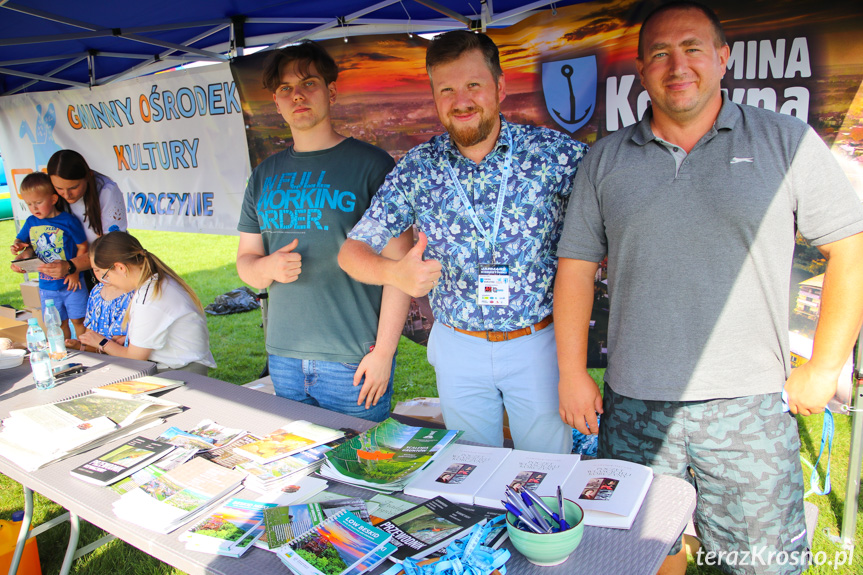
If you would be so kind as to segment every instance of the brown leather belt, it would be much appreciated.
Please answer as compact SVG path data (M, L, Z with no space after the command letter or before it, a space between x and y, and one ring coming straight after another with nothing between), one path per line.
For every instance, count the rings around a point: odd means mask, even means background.
M537 332L550 325L553 321L553 316L550 314L545 318L532 326L506 332L498 331L471 331L453 327L454 330L460 333L485 339L491 342L497 342L506 341L514 339Z

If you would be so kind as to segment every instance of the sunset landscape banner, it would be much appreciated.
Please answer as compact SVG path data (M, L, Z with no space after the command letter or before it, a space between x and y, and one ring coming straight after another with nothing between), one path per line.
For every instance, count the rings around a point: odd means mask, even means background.
M813 126L831 148L862 197L863 193L863 3L852 1L829 2L806 0L780 2L730 0L705 2L717 11L727 34L731 55L723 85L735 102L763 107L800 118ZM633 0L590 2L541 12L511 27L486 31L499 48L508 92L501 109L507 120L557 129L589 144L612 132L638 121L649 102L636 74L637 31L647 10L646 3ZM434 111L424 60L427 40L406 34L353 37L322 42L341 67L334 116L337 131L380 146L398 159L409 149L443 131ZM261 88L260 75L266 55L260 53L233 61L232 69L240 93L252 166L288 145L291 135L273 104L271 95ZM792 328L810 339L815 321L795 312L800 284L824 272L819 252L800 243L791 282ZM606 330L608 301L603 277L597 278L597 296L591 333L590 361L596 367L605 365Z

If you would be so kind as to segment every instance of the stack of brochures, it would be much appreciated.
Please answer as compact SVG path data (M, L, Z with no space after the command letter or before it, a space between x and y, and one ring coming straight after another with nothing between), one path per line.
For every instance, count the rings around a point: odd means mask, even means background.
M326 453L326 460L318 473L326 478L383 492L401 491L411 478L431 460L437 456L461 435L462 431L423 428L404 425L391 418L347 441Z
M157 466L166 471L174 468L199 454L205 454L218 450L228 450L239 444L242 438L249 435L243 430L224 427L208 419L200 421L196 427L188 431L183 431L176 427L170 427L156 439L177 446L177 450L159 462Z
M232 498L182 534L179 539L185 542L187 549L196 551L233 557L240 557L253 546L254 541L262 534L255 528L262 524L264 510L277 504L237 498Z
M283 563L293 572L300 575L358 575L371 569L382 562L394 549L393 545L389 544L390 536L383 531L358 518L347 510L343 511L326 519L305 533L298 536L289 544L279 548L276 553Z
M242 472L227 469L202 458L197 457L180 466L132 489L121 496L113 505L114 513L119 517L153 531L164 533L169 533L181 525L205 513L216 505L223 499L242 489L242 482L245 476Z
M262 493L279 489L284 485L319 469L325 459L325 453L333 448L327 444L314 447L265 464L261 464L248 460L237 464L235 468L248 474L244 485L255 492Z
M234 557L242 556L248 549L259 545L259 540L265 532L263 520L263 513L272 508L297 504L317 495L326 488L327 482L313 478L304 478L288 492L272 493L255 500L232 498L207 515L181 534L179 540L185 542L188 550ZM263 548L268 548L264 543Z
M265 534L265 540L269 549L275 549L289 543L297 537L308 531L328 518L345 510L349 511L367 523L372 523L365 501L360 498L344 498L318 502L281 506L265 510L264 514Z
M163 417L182 411L180 404L149 396L128 397L124 398L101 394L97 388L80 396L49 404L11 411L10 416L3 421L0 430L0 453L27 471L33 471L55 461L80 453L143 429L161 423Z
M278 460L313 447L331 442L344 436L344 432L301 420L289 422L257 441L238 446L233 449L235 453L262 465Z

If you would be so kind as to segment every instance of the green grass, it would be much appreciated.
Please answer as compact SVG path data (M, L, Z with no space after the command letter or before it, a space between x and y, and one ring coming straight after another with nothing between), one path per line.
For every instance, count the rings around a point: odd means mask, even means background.
M185 278L196 291L205 305L221 294L243 285L237 275L234 263L238 239L232 236L199 235L135 230L134 234L148 250L156 254ZM212 351L219 367L210 371L210 376L237 384L245 383L258 378L265 361L260 312L207 317ZM832 468L833 493L825 497L809 497L819 506L820 514L812 552L824 551L831 559L838 548L824 532L838 536L844 503L850 435L850 417L837 415ZM115 541L75 562L71 573L82 574L142 575L181 573L121 541ZM420 396L437 397L434 373L426 361L425 348L401 338L395 381L394 402ZM56 573L59 569L68 534L68 525L54 528L38 537L43 574ZM799 419L803 456L814 462L820 444L822 415ZM21 486L0 474L0 519L10 519L12 512L23 505ZM22 303L18 285L22 277L8 270L0 275L0 303L21 307ZM34 524L39 524L60 514L63 510L57 505L37 494ZM819 575L838 574L849 575L861 572L857 564L834 569L826 565L806 572ZM81 546L102 537L103 531L82 521ZM10 245L16 230L11 221L0 222L0 245ZM687 574L711 575L719 572L713 568L696 566L690 559ZM863 543L863 514L858 513L856 540ZM590 370L593 378L601 382L603 370ZM863 561L857 552L854 563ZM863 509L863 495L857 501ZM824 463L819 469L823 477Z

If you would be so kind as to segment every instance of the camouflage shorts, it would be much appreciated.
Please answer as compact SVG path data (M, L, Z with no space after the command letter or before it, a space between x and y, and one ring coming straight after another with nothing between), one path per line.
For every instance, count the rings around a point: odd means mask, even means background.
M752 559L767 557L770 551L804 556L808 550L803 505L803 480L799 452L800 446L796 419L790 413L783 413L780 394L763 395L695 402L644 401L617 395L606 384L599 438L598 457L624 459L651 466L656 473L684 478L695 486L697 493L695 519L705 551L721 552L730 559L732 550L735 565L725 562L719 567L728 573L801 573L804 569L804 564L765 565ZM672 553L681 549L678 541Z

